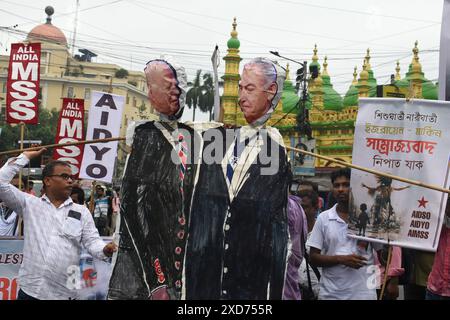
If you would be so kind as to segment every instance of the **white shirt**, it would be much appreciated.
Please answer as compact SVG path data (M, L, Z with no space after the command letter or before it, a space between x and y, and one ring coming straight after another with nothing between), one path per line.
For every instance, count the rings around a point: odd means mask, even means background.
M367 250L364 255L368 260L367 265L358 269L354 269L343 265L338 265L330 267L322 267L322 271L319 288L319 300L376 300L376 268L374 265L373 244L369 243ZM330 256L339 255L360 254L357 247L357 240L347 236L348 224L337 215L336 206L319 214L310 237L307 242L307 246L316 248L321 250L321 254Z
M81 248L82 244L92 256L101 259L107 259L103 252L104 242L100 237L94 223L92 216L86 207L73 203L70 197L57 209L46 196L39 198L20 191L9 183L21 167L28 165L29 159L22 154L18 157L10 159L0 170L0 198L12 209L24 219L24 238L23 261L19 273L19 286L27 294L38 299L63 299L76 298L76 291L71 280L76 279L73 273L74 268L79 267ZM71 210L80 213L80 219L73 218L68 216Z

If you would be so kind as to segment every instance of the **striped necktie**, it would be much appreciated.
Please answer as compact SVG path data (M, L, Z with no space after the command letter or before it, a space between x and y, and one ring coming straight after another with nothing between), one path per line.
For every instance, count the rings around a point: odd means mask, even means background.
M187 154L188 151L187 144L182 133L178 133L178 153L180 160L180 169L179 176L182 183L186 172Z
M234 170L238 162L240 156L245 148L248 144L250 139L247 137L243 142L239 142L239 134L238 134L235 141L233 154L230 158L227 165L227 173L226 173L228 181L231 184L232 179L234 174Z

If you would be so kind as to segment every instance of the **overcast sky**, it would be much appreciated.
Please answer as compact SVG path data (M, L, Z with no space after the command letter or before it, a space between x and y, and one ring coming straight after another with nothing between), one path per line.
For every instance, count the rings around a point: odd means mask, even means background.
M419 42L420 58L425 76L432 81L437 81L438 73L440 27L442 16L443 0L343 0L339 1L323 0L262 0L254 1L232 0L167 0L163 1L149 0L80 0L75 48L86 48L98 54L97 62L112 62L132 70L142 70L147 61L163 54L170 54L186 67L191 81L197 69L212 71L210 57L215 45L219 45L222 57L226 55L226 43L229 38L233 17L237 18L241 57L245 60L258 56L276 58L267 52L273 50L299 61L311 59L313 47L317 43L320 63L327 54L329 63L328 70L335 89L344 95L352 80L353 67L357 66L360 73L367 47L371 49L371 65L379 85L388 83L390 75L395 72L395 62L400 59L401 72L403 77L412 58L412 50L415 40ZM51 5L55 10L52 23L62 29L71 45L74 27L76 0L24 0L20 1L0 0L0 26L13 27L17 30L28 32L36 25L45 22L44 6ZM11 43L24 40L24 35L2 31L0 33L0 53L5 54ZM224 60L218 71L223 74ZM280 64L287 63L279 59ZM291 65L291 70L297 68Z

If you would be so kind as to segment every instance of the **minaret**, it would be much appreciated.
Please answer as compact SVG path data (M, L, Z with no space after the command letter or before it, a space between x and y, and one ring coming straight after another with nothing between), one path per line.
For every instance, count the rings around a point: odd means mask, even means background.
M354 69L353 76L352 85L356 85L355 86L358 84L357 75L358 75L357 72L357 66L355 66Z
M320 65L318 62L317 49L317 45L315 45L313 52L312 62L309 66L317 66L319 73L318 77L314 79L309 79L309 91L312 97L312 109L310 113L315 113L319 110L323 110L324 106L323 101L323 94L324 94L322 86L323 84L322 74L320 72Z
M396 81L401 80L400 69L400 65L399 61L397 61L395 71L396 71L395 78L394 78Z
M370 55L370 48L367 48L365 59L366 63L366 70L369 72L371 70L370 59L371 58Z
M423 72L422 71L422 67L419 61L419 57L418 55L419 51L418 46L418 41L416 41L413 50L413 57L407 77L408 78L410 79L412 88L413 90L413 97L416 98L422 98L422 84L424 76Z
M324 76L329 76L327 68L328 64L327 60L327 56L325 56L323 64L322 78Z
M356 86L358 89L359 97L369 97L369 92L370 86L368 81L369 79L369 73L367 70L367 61L365 58L363 66L363 69L360 74L360 77Z
M224 81L224 91L222 97L221 120L224 124L237 125L237 114L241 113L238 106L238 86L240 78L239 71L239 65L241 60L239 53L240 42L237 37L238 34L236 30L237 22L235 17L233 23L233 29L231 32L231 38L227 41L228 53L223 59L225 60L225 73L222 78Z
M374 76L374 73L371 67L370 60L371 59L370 54L370 50L371 49L367 48L365 59L366 66L366 70L368 73L368 84L370 88L369 89L369 96L375 96L376 94L377 81L376 80Z

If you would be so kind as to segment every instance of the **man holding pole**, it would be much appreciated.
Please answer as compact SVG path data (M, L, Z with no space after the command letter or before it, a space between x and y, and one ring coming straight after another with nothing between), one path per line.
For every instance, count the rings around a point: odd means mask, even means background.
M79 268L80 253L82 244L95 258L106 259L116 250L115 244L109 242L106 246L96 230L92 216L86 207L74 203L70 197L72 186L72 172L68 163L61 161L52 161L43 168L42 178L46 193L43 197L38 198L18 190L10 182L17 172L22 168L27 165L30 160L41 155L47 149L43 148L37 151L27 151L15 158L10 159L0 170L0 197L6 205L23 217L25 226L23 260L19 273L19 281L20 289L18 295L18 300L55 299L77 299L76 289L80 280L75 268Z

